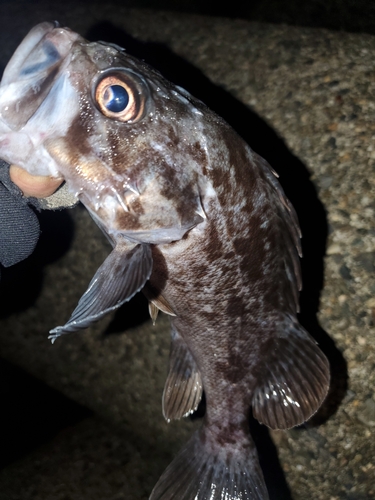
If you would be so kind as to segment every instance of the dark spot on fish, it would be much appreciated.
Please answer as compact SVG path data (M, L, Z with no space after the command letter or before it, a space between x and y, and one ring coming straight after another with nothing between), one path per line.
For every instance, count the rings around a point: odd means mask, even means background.
M140 215L136 213L127 212L123 210L118 210L116 213L116 226L121 229L126 228L127 231L135 231L142 228L141 227Z
M221 241L221 238L215 225L211 222L212 223L208 223L206 231L206 245L205 247L207 260L211 263L217 260L222 259L223 253L223 245Z
M235 318L240 317L243 313L244 309L244 305L242 297L235 295L231 295L228 299L228 303L226 309L226 313L227 313L229 317Z
M240 258L239 265L240 270L244 277L244 280L248 282L255 282L262 279L263 275L262 264L264 262L263 247L259 242L255 232L251 234L251 238L242 238L238 237L233 240L233 244L237 254Z
M79 114L73 121L67 132L64 140L68 150L70 151L70 161L72 165L81 164L81 156L92 157L92 147L88 140L88 135L84 126L83 120Z
M218 443L223 447L229 444L236 445L236 448L240 447L243 449L249 447L249 443L245 436L248 431L248 427L246 423L247 422L235 423L229 421L229 422L224 425L216 424L215 427L215 437ZM228 463L231 463L233 459L233 452L230 450L227 451L226 459Z
M145 212L142 204L139 198L137 197L131 202L130 206L130 210L134 212L139 216L144 214Z
M235 253L234 251L230 251L228 252L223 255L223 259L230 260L234 258L235 257Z
M165 137L169 139L170 142L169 147L173 148L172 149L176 147L180 144L181 140L177 133L176 132L173 126L169 124L169 125L167 128L165 135Z
M159 177L164 181L161 187L161 194L168 200L174 200L176 197L176 186L178 186L177 176L177 172L172 168L168 165L167 165L162 161L163 165L164 175Z
M228 170L224 170L218 167L219 168L214 168L210 174L210 178L211 178L214 189L217 189L224 185L228 185L227 186L231 184L230 174ZM217 194L221 203L223 202L223 198L220 195L220 190Z
M242 380L244 376L244 372L243 368L237 365L240 358L238 354L236 355L232 355L228 352L228 361L224 363L222 362L216 362L216 369L219 374L220 373L223 378L230 384L238 384Z
M186 220L188 223L191 219L193 213L197 206L197 193L195 180L194 180L188 184L182 189L180 202L177 208L178 213L181 217L181 221L184 226Z
M187 181L179 175L171 166L164 164L163 167L164 171L162 175L160 175L160 182L162 182L160 190L161 195L165 197L165 199L173 202L173 206L180 218L181 224L183 226L192 226L202 221L202 219L196 212L198 204L197 180L197 176L193 176L192 180Z
M228 360L229 366L225 374L226 379L231 383L235 384L241 381L244 376L245 372L242 366L238 365L241 359L241 354L238 350L234 351L230 349L228 355Z
M207 176L207 170L208 160L206 152L204 150L199 142L198 141L189 146L187 151L189 155L190 156L191 156L200 167L204 176Z
M238 237L233 239L233 245L237 254L243 256L248 256L249 254L249 250L251 247L251 242L249 238Z
M215 168L210 171L210 176L212 180L214 189L218 189L221 186L232 186L234 183L242 187L251 187L253 174L250 168L245 173L243 167L249 163L246 157L246 151L242 146L241 140L235 132L224 125L219 132L219 141L223 149L223 153L219 154L219 161ZM232 197L237 195L235 190L227 189L224 192L219 189L218 194L222 205L230 204L231 206L236 200ZM246 206L251 206L252 193L248 194ZM224 150L227 154L227 158L220 158L224 154ZM248 177L248 182L244 182L244 174ZM220 168L219 165L223 165L224 168ZM230 175L234 173L234 179Z
M197 264L194 268L194 273L195 279L199 281L204 277L206 276L208 269L208 265L206 264Z

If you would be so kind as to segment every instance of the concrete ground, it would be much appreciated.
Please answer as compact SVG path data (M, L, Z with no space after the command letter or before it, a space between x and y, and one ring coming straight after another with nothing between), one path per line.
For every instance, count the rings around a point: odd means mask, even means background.
M375 78L375 38L371 36L143 10L127 10L110 2L84 4L23 3L3 2L0 7L0 67L4 66L25 33L37 22L56 19L87 37L118 43L160 69L164 74L193 93L221 115L279 172L282 184L298 212L303 234L303 284L301 321L317 339L331 361L333 387L322 410L306 428L269 434L264 428L253 424L271 499L362 500L375 499L375 232L374 228L375 154ZM26 261L3 272L0 287L0 391L2 406L0 417L0 500L145 500L164 469L200 419L166 424L161 414L161 395L166 372L169 344L168 320L162 316L153 327L147 316L147 305L141 296L89 330L60 339L52 346L47 339L48 330L67 319L97 268L110 251L105 240L82 206L69 211L41 214L42 237L35 253Z

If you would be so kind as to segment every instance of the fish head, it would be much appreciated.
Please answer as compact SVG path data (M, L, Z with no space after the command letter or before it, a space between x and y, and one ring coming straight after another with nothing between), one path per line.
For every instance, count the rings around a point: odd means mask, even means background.
M180 239L190 229L205 219L202 203L208 189L204 168L208 161L207 149L202 141L207 120L211 119L206 107L182 89L168 82L156 71L115 45L100 42L92 43L70 30L51 23L43 23L32 29L18 48L5 69L0 86L0 158L23 168L31 174L64 178L70 190L77 195L99 225L114 242L123 237L148 243L165 243Z

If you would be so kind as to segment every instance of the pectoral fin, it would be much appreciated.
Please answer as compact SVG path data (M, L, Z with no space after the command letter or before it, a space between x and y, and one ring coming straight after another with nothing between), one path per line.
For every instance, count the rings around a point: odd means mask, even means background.
M124 303L132 298L136 293L142 289L145 283L149 279L152 269L152 258L150 246L145 244L133 244L126 242L118 243L111 253L100 267L91 281L87 290L80 300L70 319L64 326L60 326L50 331L50 338L53 342L60 335L86 328L109 312L118 308Z

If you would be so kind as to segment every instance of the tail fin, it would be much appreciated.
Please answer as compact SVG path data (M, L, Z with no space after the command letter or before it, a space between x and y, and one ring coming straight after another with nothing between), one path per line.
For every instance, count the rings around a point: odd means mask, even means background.
M212 441L212 436L207 440L207 429L203 428L193 434L189 441L165 471L154 488L149 500L268 500L269 498L258 459L256 449L249 435L245 443L233 443L229 445Z

